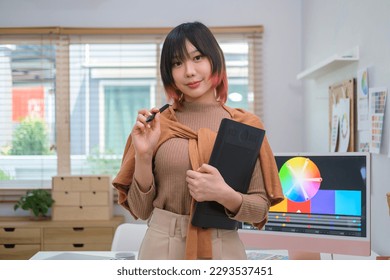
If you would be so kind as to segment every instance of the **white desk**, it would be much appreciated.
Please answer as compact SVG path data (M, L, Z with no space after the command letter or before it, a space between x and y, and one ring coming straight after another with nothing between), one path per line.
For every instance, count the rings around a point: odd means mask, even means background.
M131 254L133 254L135 259L137 259L137 252L129 252L107 251L40 251L30 258L30 260L116 260L131 259ZM247 250L248 259L277 260L284 260L288 259L288 252L285 250ZM371 256L366 257L358 256L334 255L321 253L321 260L375 260L376 256L379 256L374 252L372 252Z
M126 260L137 259L137 252L109 251L40 251L30 258L30 260Z
M371 255L369 256L362 256L344 255L340 254L320 253L319 253L318 257L316 252L314 258L311 258L313 253L309 253L308 257L303 255L302 254L303 260L317 259L317 257L321 260L375 260L378 255L378 254L373 251L371 251ZM282 257L288 257L289 255L289 251L287 250L247 250L248 257L249 256L248 252L251 252L252 255L254 255L254 259L287 259ZM264 254L264 257L257 258L256 255L259 254ZM297 253L301 253L306 254L303 252L295 252Z
M30 258L30 260L117 260L130 259L133 254L133 259L137 259L137 252L133 252L101 251L40 251ZM251 250L247 250L248 259L278 260L287 259L287 255L286 255L281 251L267 251Z

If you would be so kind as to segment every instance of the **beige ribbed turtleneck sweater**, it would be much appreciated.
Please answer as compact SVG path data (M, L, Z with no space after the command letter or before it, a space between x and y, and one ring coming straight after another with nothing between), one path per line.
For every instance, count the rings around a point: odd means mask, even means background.
M184 215L190 215L191 199L185 179L187 170L191 169L190 159L188 153L188 139L180 138L171 138L162 144L156 153L154 161L154 183L151 189L147 193L143 193L139 188L135 180L133 180L128 193L128 203L132 213L141 219L145 219L149 218L154 207ZM257 161L249 189L247 194L243 194L243 202L238 212L230 217L239 221L244 221L252 223L257 223L263 221L267 215L270 203L265 190L259 160ZM219 103L209 104L194 104L185 102L182 108L176 111L176 117L178 121L195 131L202 127L206 127L217 132L222 118L230 118L229 114Z

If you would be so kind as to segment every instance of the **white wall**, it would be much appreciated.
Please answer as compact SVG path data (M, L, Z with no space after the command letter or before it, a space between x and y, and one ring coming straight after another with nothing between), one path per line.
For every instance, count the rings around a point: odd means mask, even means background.
M357 76L357 70L368 66L369 86L374 87L384 86L390 89L390 1L386 0L341 0L303 0L302 9L303 25L302 29L303 45L303 58L305 67L309 67L333 55L347 50L359 45L360 53L360 59L357 63L327 74L315 80L304 81L305 95L305 129L306 133L305 146L307 150L316 152L328 150L328 86L334 83ZM387 108L385 114L384 128L380 155L372 155L372 178L371 182L372 194L371 208L372 228L371 232L373 250L379 254L390 255L390 218L386 200L386 193L390 191L389 179L390 161L389 157L390 103L387 97Z

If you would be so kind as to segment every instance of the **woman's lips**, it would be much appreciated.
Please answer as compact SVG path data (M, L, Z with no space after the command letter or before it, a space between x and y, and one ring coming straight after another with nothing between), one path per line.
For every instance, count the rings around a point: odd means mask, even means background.
M187 86L192 89L194 89L198 87L199 86L201 81L197 81L197 82L188 83Z

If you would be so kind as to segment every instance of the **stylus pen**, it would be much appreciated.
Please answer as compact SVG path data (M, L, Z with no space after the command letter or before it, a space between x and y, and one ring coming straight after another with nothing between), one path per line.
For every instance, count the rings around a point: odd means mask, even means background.
M147 117L146 122L151 122L155 117L156 113L153 113ZM160 108L159 111L161 113L169 107L169 104L166 104Z

